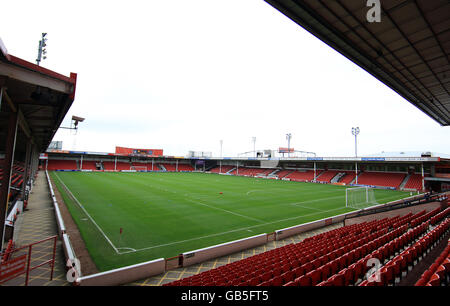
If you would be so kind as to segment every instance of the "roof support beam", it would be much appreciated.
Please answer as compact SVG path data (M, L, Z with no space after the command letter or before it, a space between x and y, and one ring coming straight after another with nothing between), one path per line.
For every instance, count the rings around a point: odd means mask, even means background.
M18 66L0 61L0 75L8 77L14 79L19 80L23 82L51 89L60 92L65 93L70 95L73 94L74 86L68 82L47 76Z
M17 108L14 103L9 96L7 92L3 86L1 89L2 98L4 98L10 107L13 113L17 113L18 117L18 124L20 125L21 129L24 133L30 140L34 145L34 139L33 139L31 130L25 118L21 109Z
M0 192L0 244L2 250L3 248L5 223L8 203L9 202L10 180L12 174L12 170L14 158L16 138L17 134L18 120L18 116L16 112L11 112L9 116L8 125L8 134L6 139L6 143L4 165L4 173L3 177L1 181Z

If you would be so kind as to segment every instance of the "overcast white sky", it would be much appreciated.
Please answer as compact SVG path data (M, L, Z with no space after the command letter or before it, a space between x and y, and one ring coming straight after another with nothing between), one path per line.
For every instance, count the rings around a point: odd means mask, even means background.
M233 156L253 149L252 137L256 137L256 149L274 149L287 146L286 133L292 133L291 146L297 150L316 152L318 156L354 156L354 143L351 128L359 125L358 155L367 155L384 151L426 151L450 153L450 127L442 127L382 83L326 45L262 0L84 1L31 1L13 0L1 4L0 35L9 53L34 63L42 31L48 33L48 58L40 65L66 75L73 71L78 74L76 98L62 126L69 126L72 114L86 118L75 135L68 130L60 129L53 140L63 140L63 149L103 152L114 152L115 145L122 146L164 150L165 155L185 156L191 150L212 152L214 156L220 156L220 140L223 139L223 156Z

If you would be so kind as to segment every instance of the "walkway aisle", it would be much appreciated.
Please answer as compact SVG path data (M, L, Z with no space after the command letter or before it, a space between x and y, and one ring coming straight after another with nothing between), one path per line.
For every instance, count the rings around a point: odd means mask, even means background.
M27 210L18 215L14 231L14 241L17 247L27 245L55 235L57 234L57 228L53 206L48 185L44 171L39 171L36 181L28 202ZM50 281L51 268L48 264L33 270L30 274L28 285L35 286L50 286L69 285L66 279L66 271L64 265L64 255L60 239L58 237L56 249L56 260L54 269L53 280ZM53 239L51 242L45 242L40 245L36 245L32 250L31 263L32 267L52 258ZM17 285L21 286L25 284L25 276L20 276L4 284L5 285Z

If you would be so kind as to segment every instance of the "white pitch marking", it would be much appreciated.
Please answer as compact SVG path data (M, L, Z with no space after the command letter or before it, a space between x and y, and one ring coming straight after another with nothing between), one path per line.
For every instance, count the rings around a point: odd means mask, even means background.
M249 229L258 227L271 224L275 224L275 223L287 221L310 216L325 212L329 212L343 209L346 207L335 208L337 209L326 210L322 211L304 215L288 218L274 221L256 225L237 229L219 233L204 236L183 240L173 242L144 248L138 249L135 251L138 252L148 250L161 247L173 245L202 239L207 238L218 236L235 232L246 230L248 231Z
M206 206L210 208L211 208L222 211L238 216L251 220L259 222L263 222L265 221L261 220L247 216L227 210L220 208L212 206L196 201L195 201L188 199L184 199L195 204Z
M250 195L248 194L255 192L259 192L263 190L252 190L250 191L249 191L245 194L248 195Z
M77 203L82 210L84 211L87 216L93 223L111 246L117 254L121 254L120 253L118 250L107 236L85 209L83 206L73 194L60 178L58 174L56 172L55 174L56 176L61 183L64 187L70 194Z

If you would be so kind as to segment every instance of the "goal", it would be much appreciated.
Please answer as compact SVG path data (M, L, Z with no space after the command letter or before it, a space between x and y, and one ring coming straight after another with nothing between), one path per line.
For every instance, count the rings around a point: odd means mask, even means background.
M147 166L134 166L134 169L137 171L147 171Z
M356 187L354 188L346 188L346 207L354 208L359 209L371 206L375 204L378 204L375 198L374 191L371 187Z

